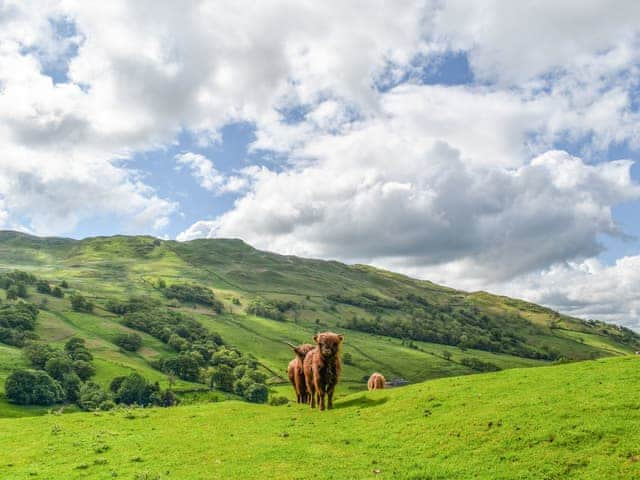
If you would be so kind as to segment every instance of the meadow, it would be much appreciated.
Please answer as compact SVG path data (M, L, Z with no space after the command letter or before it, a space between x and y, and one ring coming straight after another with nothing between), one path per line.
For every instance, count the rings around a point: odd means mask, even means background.
M640 400L637 393L640 382L640 358L630 356L548 367L516 369L500 372L434 380L399 388L343 396L332 411L320 413L301 405L271 406L232 401L164 409L136 409L0 420L0 442L3 446L0 478L31 479L129 478L134 479L221 479L232 478L329 479L379 478L398 479L627 479L640 477Z

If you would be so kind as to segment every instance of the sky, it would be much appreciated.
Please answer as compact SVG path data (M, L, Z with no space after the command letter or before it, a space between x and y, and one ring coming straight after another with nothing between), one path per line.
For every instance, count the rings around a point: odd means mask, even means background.
M640 330L640 2L631 1L376 1L164 1L0 0L0 229L78 238L115 234L146 234L183 241L199 238L240 238L258 248L286 254L372 264L461 289L482 290L523 298L584 318L597 318Z

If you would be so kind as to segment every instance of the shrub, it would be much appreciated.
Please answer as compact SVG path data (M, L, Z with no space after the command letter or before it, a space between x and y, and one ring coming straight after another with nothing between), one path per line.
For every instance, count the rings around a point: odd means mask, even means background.
M116 336L114 343L124 349L128 351L135 352L141 348L142 344L142 338L139 334L135 333L121 333Z
M43 280L38 280L36 283L36 288L37 292L44 294L51 294L52 290L51 291L51 287L47 281Z
M62 351L48 344L37 342L30 342L24 347L23 352L32 366L37 369L44 369L48 360L56 356L60 356L64 355Z
M256 403L267 403L269 394L267 386L263 384L256 383L249 386L245 392L245 397L249 402Z
M92 363L82 360L74 360L73 363L73 371L79 376L82 381L86 381L90 378L95 375L96 370Z
M82 383L81 378L76 374L74 373L64 374L61 383L65 396L66 400L70 402L77 402L80 397L80 391Z
M279 309L275 302L261 298L256 298L251 301L247 307L246 311L251 314L262 317L281 321L285 319L283 311Z
M176 299L185 302L191 302L210 306L219 313L223 311L223 304L215 298L214 294L209 288L195 284L174 284L163 290L163 292L166 297L170 299Z
M5 395L10 402L23 405L51 405L60 402L64 399L64 393L60 384L43 371L15 370L7 379L5 383Z
M70 298L72 309L75 311L89 313L93 312L94 304L85 298L85 297L78 293L73 293Z
M133 312L154 308L160 305L158 301L149 297L143 296L133 296L125 301L112 300L107 301L105 308L109 311L116 314L121 315Z
M73 371L73 367L72 362L68 357L64 356L55 356L47 360L44 368L47 373L53 378L59 381L61 381L65 375L69 374Z
M110 396L107 392L103 390L101 386L93 382L88 382L83 384L80 390L78 404L83 410L96 410L106 401L110 400Z
M270 399L269 404L273 406L279 406L288 404L289 402L288 398L283 396L272 396Z
M235 379L233 370L228 365L222 364L217 366L212 369L210 386L226 392L234 392L234 381Z
M65 352L74 360L81 360L89 362L93 359L92 355L86 347L86 342L84 339L77 337L73 337L67 341L65 345Z
M51 295L58 298L62 298L64 297L64 293L60 287L56 286L51 290Z

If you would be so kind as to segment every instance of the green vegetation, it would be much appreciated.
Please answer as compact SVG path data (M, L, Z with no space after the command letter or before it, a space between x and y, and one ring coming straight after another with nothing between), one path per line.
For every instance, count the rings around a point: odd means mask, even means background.
M45 372L63 387L66 409L74 411L73 403L83 408L106 408L117 401L110 385L115 378L137 374L161 392L170 391L185 403L240 398L255 402L293 396L284 369L293 355L284 342L307 343L318 330L333 330L345 334L343 378L337 396L343 396L366 388L365 379L374 371L380 371L389 379L399 378L414 383L435 378L568 361L623 355L640 349L639 337L634 332L595 321L582 321L527 302L480 292L467 293L365 266L313 260L261 252L237 240L200 240L182 243L146 237L105 237L82 240L39 238L12 232L0 232L0 417L43 413L39 407L20 407L7 401L3 384L13 371L30 367ZM58 358L46 367L50 352L33 353L30 344L46 344L59 354L71 337L83 338L93 361Z
M640 410L636 391L640 381L640 358L628 357L541 368L511 370L489 374L442 379L401 388L353 394L337 401L335 410L323 414L298 405L287 407L228 402L171 409L115 410L94 414L50 415L40 418L0 419L0 438L3 448L0 477L20 480L30 478L157 478L161 479L234 478L294 478L471 479L628 479L640 477Z

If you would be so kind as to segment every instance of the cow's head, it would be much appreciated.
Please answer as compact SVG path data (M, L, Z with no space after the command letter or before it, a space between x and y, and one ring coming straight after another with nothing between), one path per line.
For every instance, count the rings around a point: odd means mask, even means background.
M325 332L314 335L313 339L316 343L323 357L328 358L336 356L339 350L340 345L344 339L344 335L332 333L333 332Z

